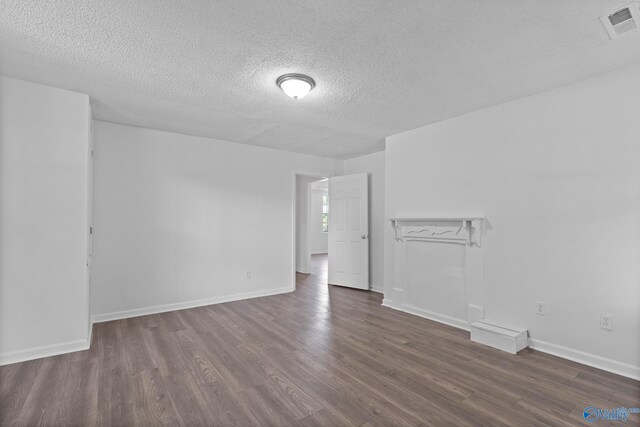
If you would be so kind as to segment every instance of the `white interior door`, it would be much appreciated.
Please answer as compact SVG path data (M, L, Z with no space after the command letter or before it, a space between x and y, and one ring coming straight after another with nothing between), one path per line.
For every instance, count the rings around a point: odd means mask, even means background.
M339 285L362 289L369 289L369 255L368 232L369 228L368 195L368 182L366 173L333 177L329 181L329 213L328 278L330 284Z

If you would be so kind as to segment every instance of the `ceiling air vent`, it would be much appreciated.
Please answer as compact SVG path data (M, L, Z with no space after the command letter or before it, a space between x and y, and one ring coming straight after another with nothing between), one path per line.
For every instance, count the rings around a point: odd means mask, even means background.
M600 18L611 39L615 39L626 33L637 30L640 26L640 10L637 2L633 2L624 8L617 10Z

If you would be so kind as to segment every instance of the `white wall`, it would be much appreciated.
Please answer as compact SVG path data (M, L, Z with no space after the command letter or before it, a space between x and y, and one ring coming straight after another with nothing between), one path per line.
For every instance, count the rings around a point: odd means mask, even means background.
M314 178L308 176L296 175L296 194L295 205L296 209L295 216L295 233L296 245L295 262L296 260L295 271L305 274L310 274L310 241L309 237L310 207L310 185Z
M88 211L88 172L90 109L88 96L0 76L0 364L9 363L86 348L88 331L87 246Z
M95 121L95 150L92 315L98 320L266 294L291 291L293 283L293 212L294 171L331 175L341 172L341 161L274 150L222 141ZM245 279L245 271L251 271L251 279Z
M324 254L328 252L328 233L322 231L322 199L323 195L328 196L328 189L318 188L312 188L311 192L310 215L309 233L310 235L310 249L312 254Z
M386 216L419 216L423 214L444 214L485 213L492 228L486 235L485 285L487 317L500 324L528 327L532 344L537 348L636 377L640 375L640 145L640 64L562 88L483 110L390 137L386 147ZM393 265L392 239L387 238L385 263L385 288L390 289ZM614 331L605 331L598 326L601 312L613 315ZM534 315L535 301L546 302L547 316Z
M372 291L383 292L384 267L384 250L385 218L384 212L385 208L385 151L375 153L351 159L344 161L344 174L367 173L369 177L369 202L370 218L369 225L370 229L369 233L370 257L370 279Z

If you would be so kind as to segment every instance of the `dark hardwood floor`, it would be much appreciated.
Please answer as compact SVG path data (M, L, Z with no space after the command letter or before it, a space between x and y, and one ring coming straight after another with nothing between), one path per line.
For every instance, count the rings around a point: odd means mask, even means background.
M513 356L469 341L467 332L382 307L380 294L326 285L326 258L316 255L311 276L298 275L298 290L293 293L96 324L90 350L0 367L0 425L148 425L152 424L237 426L266 425L364 425L369 426L422 425L451 426L474 425L568 425L584 423L582 412L588 404L605 408L640 407L640 386L639 382L531 350ZM640 425L640 414L631 414L626 425ZM607 425L602 420L592 425Z

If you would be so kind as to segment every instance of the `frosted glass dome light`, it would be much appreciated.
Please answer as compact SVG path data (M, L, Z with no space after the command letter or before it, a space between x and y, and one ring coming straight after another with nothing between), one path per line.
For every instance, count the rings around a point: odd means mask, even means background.
M287 74L280 76L275 83L282 89L285 94L294 99L300 99L306 96L315 86L315 82L311 77L301 74L295 74Z

